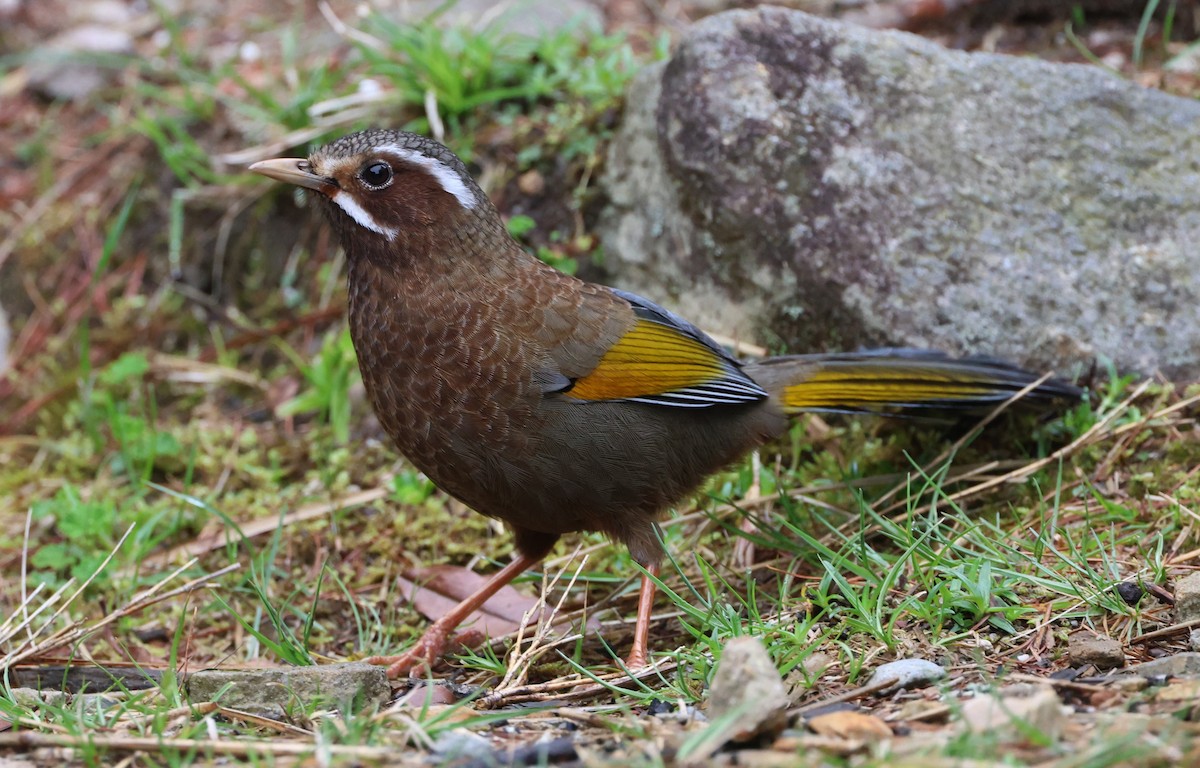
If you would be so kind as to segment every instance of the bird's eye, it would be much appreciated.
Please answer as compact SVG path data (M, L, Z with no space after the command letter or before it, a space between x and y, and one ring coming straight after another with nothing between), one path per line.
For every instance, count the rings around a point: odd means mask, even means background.
M365 185L374 190L381 189L389 185L393 180L393 170L389 164L381 160L372 160L365 164L360 171L359 176Z

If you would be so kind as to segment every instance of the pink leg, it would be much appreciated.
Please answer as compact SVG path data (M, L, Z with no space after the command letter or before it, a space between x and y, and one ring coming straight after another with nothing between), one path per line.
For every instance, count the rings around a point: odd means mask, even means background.
M649 576L643 575L635 625L633 644L625 662L626 666L632 671L648 667L648 646L650 622L656 590L656 586ZM647 566L647 571L656 578L661 570L658 564Z
M451 635L457 627L500 589L526 570L536 565L542 559L519 554L515 559L495 574L475 592L466 598L446 614L430 625L418 642L405 653L395 656L376 656L366 659L367 663L387 666L387 676L392 680L405 673L421 669L430 669L445 651Z

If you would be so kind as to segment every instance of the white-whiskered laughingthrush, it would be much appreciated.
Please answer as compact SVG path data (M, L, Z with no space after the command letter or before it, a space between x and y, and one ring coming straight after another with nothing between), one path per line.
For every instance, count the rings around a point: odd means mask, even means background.
M562 274L525 251L509 234L500 216L458 157L434 140L395 130L370 130L343 137L303 159L274 159L253 164L252 171L315 191L346 252L349 264L349 323L365 386L381 424L403 454L441 489L481 513L504 521L515 535L516 558L452 611L433 623L415 646L402 656L378 658L392 677L436 661L457 625L511 579L539 562L564 533L598 530L627 546L636 561L655 574L663 554L655 521L664 510L693 492L706 477L787 430L789 416L803 411L987 410L1037 381L1038 377L1006 363L907 350L775 357L753 362L738 361L692 324L644 298ZM628 666L645 666L654 583L644 577ZM1081 392L1069 384L1052 378L1031 389L1025 400L1045 402L1079 399Z

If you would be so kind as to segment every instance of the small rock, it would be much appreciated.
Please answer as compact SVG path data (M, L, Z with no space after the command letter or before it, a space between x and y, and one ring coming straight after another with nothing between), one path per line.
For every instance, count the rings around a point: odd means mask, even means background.
M438 757L440 762L455 760L482 761L490 765L494 750L488 739L472 731L465 729L453 729L439 734L430 747L432 754Z
M1166 62L1164 66L1165 71L1183 74L1200 74L1200 47L1190 45L1183 51Z
M1118 594L1127 605L1136 606L1140 601L1145 592L1141 585L1136 583L1127 581L1119 583L1116 588Z
M1145 738L1147 734L1158 733L1181 725L1172 715L1150 714L1133 711L1123 708L1115 708L1114 710L1095 713L1093 723L1090 727L1092 733L1103 734L1106 739L1111 739L1111 743L1119 743L1123 740L1139 741ZM1179 765L1191 764L1178 760L1166 761Z
M120 705L125 695L120 692L111 692L109 693L90 693L76 694L71 697L71 709L93 715L97 715Z
M922 659L901 659L881 665L875 671L870 682L871 686L880 685L891 679L891 688L899 688L910 689L922 687L946 676L946 670L936 663Z
M517 183L518 189L523 195L532 197L541 195L545 188L545 181L542 175L536 169L532 169L518 176Z
M876 716L862 712L842 711L822 715L808 720L807 724L816 734L847 739L860 739L866 741L875 741L891 738L893 733L889 726Z
M280 720L293 712L309 712L318 708L349 706L355 711L365 708L382 706L391 698L391 690L383 667L359 662L308 667L292 667L263 670L203 670L192 674L187 683L188 697L193 703L215 701L225 706Z
M72 25L85 24L94 24L112 28L129 24L134 20L134 13L132 4L118 0L87 0L87 2L72 3L68 12L69 21Z
M818 752L824 755L846 757L862 751L866 748L867 742L805 733L787 730L771 746L771 750L782 753L788 753L789 765L805 765L797 760L799 754ZM742 750L736 753L737 765L741 765L741 755L748 750Z
M1181 623L1194 620L1200 619L1200 571L1194 571L1176 583L1174 593L1176 601L1175 605L1177 621Z
M123 692L99 693L83 693L69 694L61 691L48 689L42 690L27 688L15 688L11 690L11 699L19 705L28 708L35 708L43 704L59 708L67 707L91 715L99 714L118 705L124 697ZM3 760L0 760L0 768L4 767Z
M1148 679L1158 677L1200 676L1200 652L1186 652L1172 655L1135 665L1129 668L1129 672Z
M28 86L33 90L52 99L67 100L79 100L87 97L116 78L118 70L111 66L100 65L87 57L96 54L127 54L133 52L133 39L129 33L121 29L89 24L74 28L52 38L36 51L28 67Z
M917 699L903 703L895 719L902 721L945 721L951 712L950 706L941 701L933 701L922 699Z
M1122 674L1111 678L1107 683L1113 689L1127 693L1135 693L1146 689L1149 685L1149 680L1145 677L1139 675L1127 674Z
M55 690L42 690L21 687L11 689L11 701L24 708L34 708L44 703L56 706L62 706L65 702L68 694Z
M740 712L736 728L730 734L730 740L743 742L765 733L778 733L786 723L786 713L789 703L780 675L759 639L751 637L738 637L730 640L725 646L709 692L708 717L714 721L734 711Z
M262 59L263 53L260 45L253 41L245 41L239 46L238 53L239 60L245 63L254 63L258 62Z
M552 737L549 733L545 733L533 743L527 743L494 755L486 762L487 766L505 765L510 766L538 766L555 765L563 763L578 764L579 753L576 747L577 738L568 737Z
M1155 700L1162 702L1190 702L1200 700L1200 680L1194 679L1175 681L1155 693Z
M448 4L441 0L411 0L394 5L388 12L397 20L410 23L437 13L437 23L443 26L493 30L500 36L539 38L565 32L571 33L585 39L603 31L605 23L604 14L596 4L587 0L470 0L461 0Z
M759 639L744 636L731 639L725 645L709 690L707 715L710 721L702 737L680 758L682 764L703 764L718 749L728 742L746 742L763 735L777 735L786 725L789 700L780 675Z
M1068 661L1073 666L1094 665L1099 671L1123 667L1125 663L1124 651L1121 642L1110 637L1083 632L1077 632L1068 638Z
M1050 741L1055 741L1062 732L1066 719L1062 711L1062 702L1052 687L1041 685L1018 685L1006 689L997 694L984 694L966 702L962 708L963 723L971 732L979 734L988 733L1003 741L1024 741L1031 731L1041 734Z
M795 667L788 673L785 679L785 685L789 693L789 697L793 705L811 689L815 686L828 669L837 663L835 658L822 652L814 652L805 659L802 664Z

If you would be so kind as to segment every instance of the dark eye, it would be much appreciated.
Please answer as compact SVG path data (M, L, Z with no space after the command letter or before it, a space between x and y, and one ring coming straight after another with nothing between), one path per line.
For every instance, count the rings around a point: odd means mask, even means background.
M366 186L372 189L381 189L389 185L393 179L393 172L391 166L386 162L379 160L372 160L365 164L360 171L359 176Z

